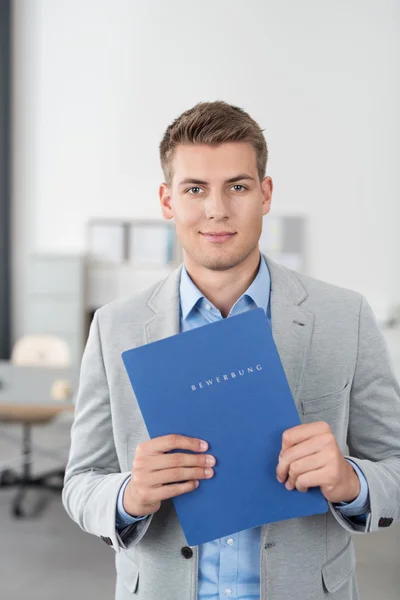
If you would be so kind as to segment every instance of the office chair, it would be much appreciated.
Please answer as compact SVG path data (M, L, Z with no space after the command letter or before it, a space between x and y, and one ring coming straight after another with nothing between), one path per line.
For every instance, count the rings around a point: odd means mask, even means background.
M31 403L24 405L0 405L0 422L22 424L23 431L22 442L22 470L20 474L10 469L0 471L0 488L17 487L18 491L13 500L11 509L14 517L19 518L38 515L46 503L46 494L40 494L40 500L30 512L27 503L27 494L29 489L34 488L44 491L49 490L60 492L63 486L64 470L60 468L45 472L38 476L32 476L32 426L50 424L61 412L67 410L65 407L49 406L37 406ZM70 355L67 343L60 338L50 335L37 335L33 336L25 336L16 342L11 355L11 363L22 366L65 367L70 366Z

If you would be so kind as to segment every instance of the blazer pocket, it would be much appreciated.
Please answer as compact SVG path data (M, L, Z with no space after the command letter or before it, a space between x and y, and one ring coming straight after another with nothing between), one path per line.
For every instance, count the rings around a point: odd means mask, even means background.
M356 562L355 553L351 537L345 547L335 556L322 566L322 576L325 587L328 592L333 593L340 589L346 582L354 571L355 570Z
M121 552L117 554L116 559L116 568L119 578L120 576L129 592L133 594L137 591L138 582L139 578L139 570L135 563L129 558L125 551L121 550Z
M331 410L341 405L345 406L345 400L350 388L350 383L348 383L343 389L327 396L324 396L312 399L305 399L301 401L301 409L303 415L319 413Z

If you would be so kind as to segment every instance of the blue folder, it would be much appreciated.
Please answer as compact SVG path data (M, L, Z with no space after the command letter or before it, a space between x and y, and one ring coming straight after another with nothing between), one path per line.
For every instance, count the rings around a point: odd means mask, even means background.
M275 478L283 431L301 423L272 334L271 328L263 309L256 309L123 352L122 357L147 428L150 438L177 433L206 440L209 444L208 452L216 457L213 479L200 480L199 488L172 499L188 544L193 546L267 523L327 512L328 505L319 488L311 488L305 493L295 490L289 491Z

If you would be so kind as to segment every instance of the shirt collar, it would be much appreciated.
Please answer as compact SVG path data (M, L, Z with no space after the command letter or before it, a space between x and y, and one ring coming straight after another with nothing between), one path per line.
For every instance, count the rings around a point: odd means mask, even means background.
M271 288L270 274L264 257L261 254L260 266L256 277L250 286L242 296L247 296L252 299L258 308L263 308L266 314L267 313L270 297L270 286ZM194 307L204 296L191 279L184 264L181 272L180 289L180 299L182 319L186 319L189 314Z

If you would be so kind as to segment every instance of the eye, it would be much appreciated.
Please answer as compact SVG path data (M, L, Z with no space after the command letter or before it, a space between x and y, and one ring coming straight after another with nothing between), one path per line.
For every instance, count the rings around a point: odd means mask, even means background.
M200 193L201 189L201 188L197 186L193 186L187 190L187 192L193 195L198 195Z
M235 191L239 191L239 192L247 189L244 185L240 184L235 184L233 187L233 188ZM239 188L241 189L238 189Z

